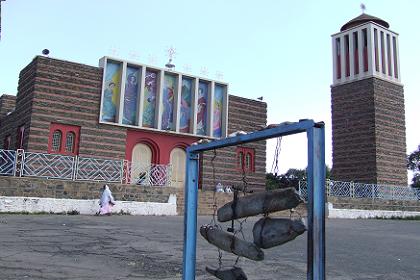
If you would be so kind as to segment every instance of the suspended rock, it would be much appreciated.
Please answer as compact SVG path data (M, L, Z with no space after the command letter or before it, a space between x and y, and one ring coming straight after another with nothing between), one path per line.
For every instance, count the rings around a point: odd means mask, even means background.
M223 222L239 218L280 211L293 208L303 202L299 195L294 188L287 188L278 190L263 192L253 194L238 198L238 199L228 203L218 209L217 213L218 221Z
M232 266L234 267L230 267L215 269L208 267L206 267L206 271L219 279L226 280L247 280L247 277L244 272L240 267Z
M243 240L231 234L227 233L220 229L212 226L206 225L200 226L200 233L209 243L214 245L220 249L225 251L230 252L236 255L245 257L252 260L259 261L264 259L264 252L253 243Z
M298 236L302 234L306 231L306 227L302 220L280 219L274 219L266 217L261 219L254 225L253 230L253 234L254 242L258 247L266 249L283 244L294 239Z

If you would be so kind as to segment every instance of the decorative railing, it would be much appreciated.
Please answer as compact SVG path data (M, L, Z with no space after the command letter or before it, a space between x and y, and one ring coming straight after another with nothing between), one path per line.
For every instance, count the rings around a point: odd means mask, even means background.
M387 185L367 184L351 182L345 182L326 180L326 192L327 196L332 197L357 198L362 198L376 200L403 200L407 201L416 200L420 200L420 189L413 188L408 186L393 186ZM299 193L306 201L307 195L307 181L299 181Z
M10 150L0 150L0 175L14 175L16 171L16 151Z
M78 181L85 181L108 182L130 184L134 184L146 186L170 186L171 182L171 166L159 164L145 165L140 163L123 160L102 159L74 156L69 156L54 154L33 153L22 150L13 151L0 149L0 175L4 175L24 177L37 177Z

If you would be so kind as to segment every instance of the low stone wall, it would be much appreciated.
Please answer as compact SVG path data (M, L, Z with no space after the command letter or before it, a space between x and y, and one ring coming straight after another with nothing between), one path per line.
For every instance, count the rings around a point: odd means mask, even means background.
M416 217L420 217L420 211L404 211L396 210L392 211L388 210L373 210L351 209L336 209L332 203L327 203L327 208L326 210L328 219L329 218L354 219L358 219L381 218L399 218Z
M0 196L29 197L49 198L68 199L99 199L104 182L94 182L72 181L23 177L9 177L5 176L0 178ZM116 200L124 201L155 202L165 203L168 201L170 194L175 194L178 189L167 187L148 187L133 185L107 183L109 186Z
M348 209L371 210L377 210L400 211L420 211L420 201L413 201L391 200L380 200L378 199L374 200L370 199L352 198L348 198L328 197L328 202L332 203L335 209Z

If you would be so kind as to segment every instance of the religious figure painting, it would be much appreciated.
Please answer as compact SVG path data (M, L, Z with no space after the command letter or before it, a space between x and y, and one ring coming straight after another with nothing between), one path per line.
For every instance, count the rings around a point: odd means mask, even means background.
M104 92L102 102L102 109L101 120L108 122L117 122L116 117L119 100L122 68L120 63L116 63L114 62L108 61L106 67L105 79L104 84Z
M180 110L180 132L187 133L191 133L190 129L191 117L191 108L193 92L193 80L188 78L183 78L182 81L181 93Z
M146 70L145 83L144 93L143 112L143 127L147 127L154 128L155 126L156 99L157 95L157 80L158 76L156 72Z
M223 101L225 91L225 87L220 85L215 85L214 97L213 110L213 136L218 138L222 137L222 121Z
M139 77L140 69L133 67L127 67L126 76L124 99L123 120L123 124L136 125L137 113L138 91L139 87L138 85L139 81Z
M206 135L207 129L207 108L208 96L209 84L205 82L200 81L199 84L198 94L197 101L197 135Z
M164 79L164 84L162 100L162 107L161 130L174 130L174 120L173 116L174 112L174 99L177 89L177 76L165 74Z

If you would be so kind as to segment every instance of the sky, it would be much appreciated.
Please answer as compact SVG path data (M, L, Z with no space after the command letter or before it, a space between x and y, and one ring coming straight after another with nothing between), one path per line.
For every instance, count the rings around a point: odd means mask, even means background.
M113 0L36 0L6 0L2 5L2 35L0 43L0 94L16 94L20 70L45 48L50 49L50 57L97 66L100 58L106 55L161 67L168 61L167 50L172 46L176 51L174 62L178 71L220 80L229 83L229 93L253 99L263 96L268 108L268 124L304 119L326 122L326 164L332 167L330 86L332 82L332 62L331 35L338 32L343 24L362 13L359 1L318 1L302 0L298 1L270 0L251 1L247 0L181 0L173 1ZM420 143L420 130L416 120L419 103L420 36L416 20L420 6L420 1L409 1L365 0L366 13L386 20L390 25L390 30L399 33L401 80L404 86L406 118L407 153L414 151ZM280 174L290 168L305 168L307 164L307 140L305 134L283 137L278 162ZM274 154L275 140L269 140L267 151L267 171L271 171Z

